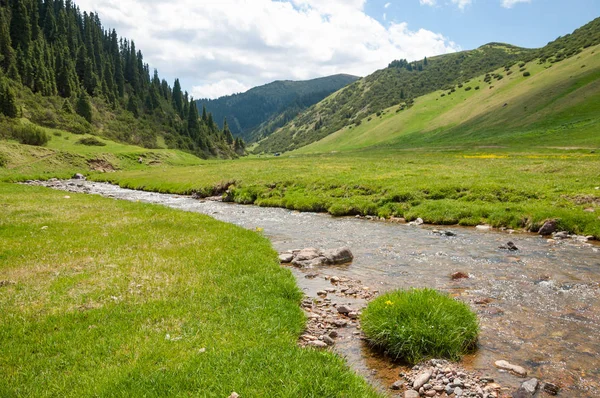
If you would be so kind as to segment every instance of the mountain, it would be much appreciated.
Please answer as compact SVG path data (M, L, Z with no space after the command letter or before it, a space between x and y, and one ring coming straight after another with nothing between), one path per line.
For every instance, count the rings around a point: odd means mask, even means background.
M571 34L559 38L540 49L526 49L500 43L491 43L474 50L428 58L415 62L400 60L394 61L386 68L359 80L311 107L258 144L254 153L276 152L294 150L318 141L336 132L348 131L351 127L365 129L361 124L381 116L385 109L395 106L394 112L404 112L420 102L419 97L443 89L450 95L469 87L474 91L475 85L485 89L492 82L500 82L508 76L526 73L520 69L534 61L547 66L551 66L579 54L586 49L600 43L600 17ZM482 84L473 85L471 80L483 75ZM480 123L478 128L487 129L486 123Z
M226 118L232 133L248 142L267 136L293 118L300 112L338 90L357 80L355 76L341 74L305 81L277 81L251 89L244 93L227 96L212 100L206 99L198 99L198 108L205 106L208 112L211 112L219 125L223 126L222 121Z
M0 2L0 137L42 144L51 138L44 135L43 129L36 129L36 125L64 130L79 134L89 133L115 140L151 148L162 147L179 148L203 157L234 157L243 152L244 144L239 140L234 141L228 131L220 131L210 115L199 116L196 104L181 87L177 78L172 87L145 63L142 52L137 49L134 42L118 36L115 30L110 31L104 28L97 14L83 12L71 1L18 0Z
M450 90L440 90L415 99L413 106L403 109L397 105L368 116L357 125L346 127L318 141L299 149L295 153L319 153L351 151L382 148L399 150L418 149L512 148L517 150L548 147L563 148L579 148L588 152L600 148L600 80L600 44L584 50L576 56L553 63L536 60L516 64L507 70L503 68L476 77Z

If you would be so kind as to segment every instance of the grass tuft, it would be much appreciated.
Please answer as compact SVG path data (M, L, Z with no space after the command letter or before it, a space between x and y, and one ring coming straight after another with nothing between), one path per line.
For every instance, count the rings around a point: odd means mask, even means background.
M415 289L406 291L395 291L382 295L370 303L361 315L361 325L366 336L374 346L384 349L388 354L396 359L402 359L414 364L428 358L446 358L452 360L458 360L475 347L479 330L477 317L467 305L432 289Z

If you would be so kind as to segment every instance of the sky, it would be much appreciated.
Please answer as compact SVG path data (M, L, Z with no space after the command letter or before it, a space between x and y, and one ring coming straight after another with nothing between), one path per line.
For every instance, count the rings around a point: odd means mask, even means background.
M277 80L304 80L341 73L365 76L385 67L395 59L417 60L429 56L476 48L489 42L503 42L529 48L540 47L562 35L566 34L600 16L600 0L266 0L74 0L82 11L98 12L105 28L115 28L120 36L133 40L144 55L144 60L172 85L175 78L179 78L183 89L196 98L214 98L240 92Z

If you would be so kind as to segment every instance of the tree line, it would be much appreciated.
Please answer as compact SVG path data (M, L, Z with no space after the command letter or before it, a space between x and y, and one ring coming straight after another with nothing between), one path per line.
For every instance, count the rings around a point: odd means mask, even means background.
M176 78L172 88L166 80L160 78L156 70L151 73L141 51L136 48L135 42L118 36L115 30L106 30L102 25L98 14L83 12L70 0L0 0L0 112L9 117L16 117L15 89L29 89L33 93L48 97L59 96L66 100L65 111L72 109L90 124L94 121L93 105L99 100L115 111L128 111L137 119L146 119L153 122L157 130L170 136L164 138L177 147L208 156L222 154L237 149L239 153L244 144L230 138L226 129L221 130L205 109L201 117L195 103Z

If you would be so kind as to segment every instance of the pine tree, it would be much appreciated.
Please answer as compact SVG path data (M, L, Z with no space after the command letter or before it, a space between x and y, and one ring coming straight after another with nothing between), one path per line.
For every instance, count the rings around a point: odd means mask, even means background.
M18 109L16 103L16 97L14 92L6 82L2 81L0 84L0 113L1 113L8 117L15 118L18 116Z
M85 90L82 90L79 96L78 100L76 104L76 113L81 116L85 119L90 123L92 123L92 106L88 95Z
M183 95L180 84L179 79L175 79L172 97L173 95L173 106L178 114L183 118L184 107L183 100Z
M234 145L234 139L232 134L229 128L226 117L225 119L224 117L223 128L223 133L225 137L227 144L231 146L233 143Z
M136 96L130 94L127 106L127 110L131 112L135 118L139 118L139 108Z
M192 98L192 100L190 103L190 107L188 115L188 133L191 138L195 141L197 141L200 134L199 114L195 103Z
M10 32L9 28L8 17L3 9L0 9L0 66L2 67L3 71L8 73L11 67L16 67L15 53L12 47Z
M67 113L68 114L73 114L74 112L73 108L69 100L67 99L66 98L61 108L63 112Z
M31 24L25 0L12 0L11 5L12 17L10 25L10 33L12 42L15 47L23 50L28 48L32 37Z

